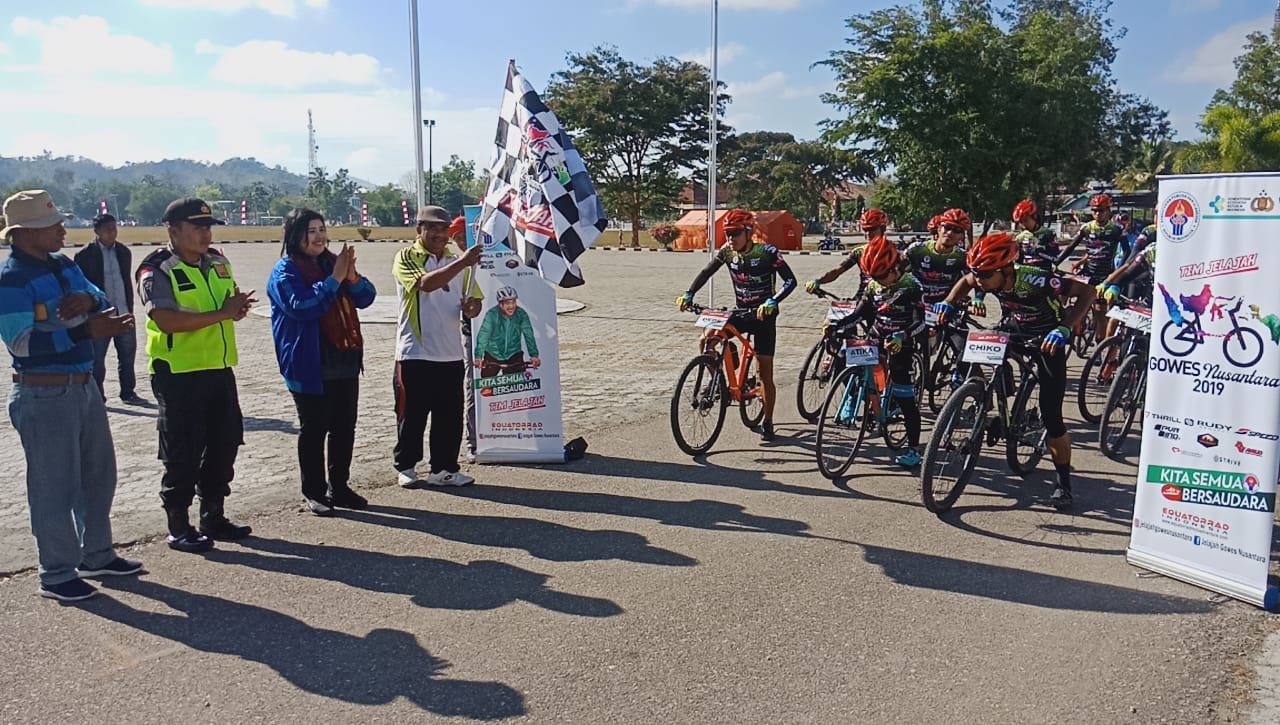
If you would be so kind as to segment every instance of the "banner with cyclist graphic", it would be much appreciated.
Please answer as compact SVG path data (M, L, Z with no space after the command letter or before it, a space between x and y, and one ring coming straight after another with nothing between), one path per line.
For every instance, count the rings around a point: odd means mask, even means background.
M1280 248L1273 243L1280 230L1274 195L1280 191L1280 173L1166 177L1159 184L1156 278L1141 451L1128 560L1137 565L1270 609L1277 605L1277 590L1267 587L1280 450L1280 287L1274 282L1280 267Z
M484 251L475 276L484 296L481 313L472 321L472 337L476 410L477 462L563 462L565 457L563 441L556 299L553 289L536 269L526 266L510 248L481 233ZM480 207L466 208L468 246L476 243L476 222Z

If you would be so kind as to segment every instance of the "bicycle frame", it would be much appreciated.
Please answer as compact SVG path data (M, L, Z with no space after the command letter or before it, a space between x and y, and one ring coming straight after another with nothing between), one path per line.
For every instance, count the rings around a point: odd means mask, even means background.
M758 394L755 388L749 390L745 387L749 379L750 366L757 354L749 338L734 327L732 322L726 322L721 329L707 329L700 340L700 353L720 358L725 374L727 388L733 402L740 402ZM730 342L741 346L736 365L730 361L728 351ZM689 310L699 314L710 309L699 305L692 305ZM731 315L752 312L743 309L720 310Z

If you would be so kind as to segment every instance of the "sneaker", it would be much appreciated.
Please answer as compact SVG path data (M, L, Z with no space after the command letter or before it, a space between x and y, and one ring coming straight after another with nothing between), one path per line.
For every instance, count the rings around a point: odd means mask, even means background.
M194 529L189 529L178 537L170 533L167 538L168 546L172 549L187 553L199 553L207 551L213 548L213 541L208 537L201 534Z
M81 577L124 576L136 574L142 570L143 566L141 562L128 560L118 556L110 562L102 566L94 568L89 568L83 565L77 567L77 572Z
M913 468L919 465L922 460L922 456L919 452L909 448L906 452L896 457L895 461L897 464L907 468Z
M329 500L325 498L316 498L304 497L304 501L310 512L319 517L330 517L334 515L334 509Z
M469 451L465 454L465 458L468 464L475 464L477 459L476 460L476 455L473 451Z
M460 472L452 472L440 471L442 472L432 473L427 477L426 482L429 486L466 486L474 483L474 478Z
M760 427L760 431L761 439L766 442L773 441L777 438L772 421L764 421Z
M199 532L212 540L230 541L242 539L252 534L252 527L245 525L236 525L224 517L219 520L208 522L200 522Z
M65 602L85 600L97 594L97 589L83 580L77 578L62 583L49 585L41 584L39 590L39 596Z
M400 487L408 489L416 488L420 480L414 469L405 469L407 470L397 471L397 482Z
M121 401L126 404L133 405L146 405L147 401L135 394L121 395Z
M1071 490L1060 485L1055 485L1050 497L1050 502L1056 509L1061 510L1069 509L1073 504L1073 499Z
M354 510L364 510L368 505L368 501L362 496L356 493L349 488L340 488L334 490L333 494L329 497L329 503L332 507L343 508Z

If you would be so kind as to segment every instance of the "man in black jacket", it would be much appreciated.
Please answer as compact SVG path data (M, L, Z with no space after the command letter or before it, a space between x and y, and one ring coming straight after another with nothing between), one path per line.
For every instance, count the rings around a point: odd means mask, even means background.
M111 214L103 214L94 219L95 241L75 255L75 261L89 281L102 290L118 314L133 314L133 289L130 278L132 272L131 253L125 245L117 243L117 221ZM136 332L132 329L117 336L93 340L95 357L93 375L105 401L106 353L113 341L117 355L121 401L130 404L141 404L145 402L135 393L136 377L134 366L137 343Z

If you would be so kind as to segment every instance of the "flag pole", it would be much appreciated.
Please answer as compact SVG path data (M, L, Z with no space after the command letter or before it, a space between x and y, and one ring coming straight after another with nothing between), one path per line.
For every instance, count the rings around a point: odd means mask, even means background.
M707 208L708 241L707 245L709 257L714 258L716 254L716 233L717 147L718 125L717 109L718 81L718 8L719 0L712 0L712 36L710 52L709 135L708 166ZM714 306L714 279L708 281L708 306Z
M416 167L415 184L417 208L421 209L424 205L424 190L423 186L424 166L422 143L423 139L422 105L419 55L419 37L417 0L408 0L411 36L411 65L412 73L413 121Z

